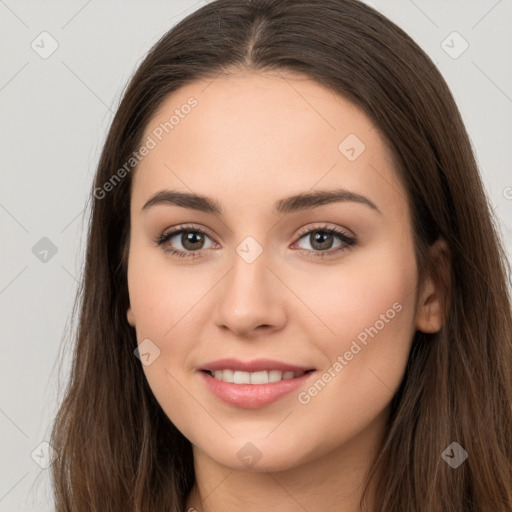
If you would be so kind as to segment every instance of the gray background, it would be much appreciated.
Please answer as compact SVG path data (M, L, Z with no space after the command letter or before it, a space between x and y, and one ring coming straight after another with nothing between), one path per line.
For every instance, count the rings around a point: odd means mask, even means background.
M151 45L181 18L205 4L205 0L139 1L32 1L0 0L0 44L3 62L0 70L1 150L0 226L3 234L0 271L1 349L0 390L0 512L43 511L53 510L47 469L41 468L51 460L51 450L40 444L48 439L49 427L60 397L58 376L65 382L70 353L64 351L64 365L59 374L57 362L83 262L86 221L83 212L99 153L125 84ZM509 255L512 256L512 174L511 170L512 134L512 0L387 0L368 1L410 34L434 60L451 88L466 123ZM47 59L39 55L50 50L53 39L59 46ZM58 251L53 255L44 238L48 238ZM459 56L465 42L452 32L456 31L470 46ZM51 36L39 36L45 30Z

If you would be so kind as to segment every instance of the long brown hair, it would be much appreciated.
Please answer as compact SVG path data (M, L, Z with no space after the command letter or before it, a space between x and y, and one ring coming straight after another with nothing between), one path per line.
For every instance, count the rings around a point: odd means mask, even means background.
M291 70L313 79L362 107L390 146L412 211L415 248L420 278L428 271L427 248L440 236L447 242L451 256L446 322L441 331L432 335L416 332L403 380L392 401L386 434L372 469L382 468L375 495L375 510L382 512L413 511L512 512L512 316L509 284L510 268L462 119L447 85L430 59L406 33L379 13L356 0L214 0L180 21L153 47L130 81L111 126L95 175L84 275L75 306L79 312L70 380L52 429L51 444L59 455L51 469L57 511L98 512L183 512L186 496L195 481L191 443L175 428L153 396L135 353L136 335L125 319L128 303L126 264L132 172L126 172L105 192L104 186L139 147L146 126L166 96L189 82L234 70ZM468 452L468 459L455 469L444 461L441 454L454 441Z

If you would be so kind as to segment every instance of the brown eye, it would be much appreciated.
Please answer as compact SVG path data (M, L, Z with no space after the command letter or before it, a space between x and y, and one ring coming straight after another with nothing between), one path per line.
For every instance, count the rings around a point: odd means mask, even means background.
M212 246L204 246L206 239L211 240L209 236L204 232L202 230L189 228L187 229L181 227L163 234L157 239L157 243L162 246L164 250L174 255L185 257L196 257L195 253Z
M311 246L315 249L322 250L326 250L330 249L333 245L334 241L334 237L332 233L328 233L325 231L315 230L308 235Z
M320 227L308 231L302 234L298 241L305 239L309 244L311 248L298 246L305 251L316 253L315 256L323 256L323 253L330 254L345 250L350 246L355 244L355 238L349 236L343 232L337 229L328 227ZM336 244L336 239L339 242Z
M183 231L180 238L180 242L185 249L193 251L196 250L201 249L204 242L204 235L198 232L194 231Z

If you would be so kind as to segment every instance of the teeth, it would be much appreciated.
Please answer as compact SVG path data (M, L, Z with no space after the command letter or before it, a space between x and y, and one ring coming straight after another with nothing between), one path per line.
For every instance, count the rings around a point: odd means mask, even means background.
M253 384L267 384L269 380L269 376L267 371L261 371L257 372L249 373L250 377L250 383Z
M232 383L234 382L234 372L231 370L223 370L222 372L221 370L221 374L219 377L220 380L224 380L225 382Z
M227 369L223 370L216 370L212 372L215 379L230 383L239 384L254 384L258 385L276 382L283 380L287 380L302 376L305 372L303 371L299 372L285 371L285 372L277 370L250 372L238 371Z
M277 382L281 380L282 378L282 371L276 370L272 370L268 372L268 381L271 382Z
M250 373L246 372L239 371L235 371L234 374L234 378L233 382L236 384L250 384Z

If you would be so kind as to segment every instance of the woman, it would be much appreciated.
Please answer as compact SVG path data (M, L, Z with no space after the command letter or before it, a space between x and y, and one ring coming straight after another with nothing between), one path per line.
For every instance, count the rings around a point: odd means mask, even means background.
M59 455L52 468L57 511L218 511L245 510L310 511L512 511L512 324L507 263L461 117L443 78L421 49L399 27L357 0L215 0L182 20L154 46L131 80L111 126L95 178L80 314L71 380L54 425L51 443Z

